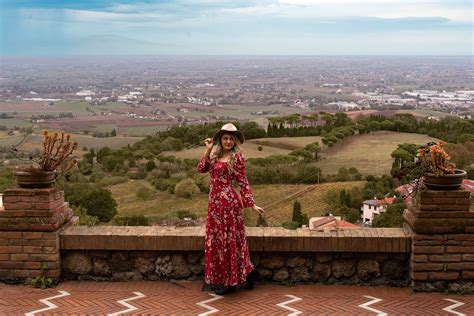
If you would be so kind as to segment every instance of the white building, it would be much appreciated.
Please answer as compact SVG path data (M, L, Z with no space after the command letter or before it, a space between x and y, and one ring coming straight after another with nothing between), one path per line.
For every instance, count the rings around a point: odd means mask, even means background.
M388 205L392 204L394 200L395 199L391 197L380 200L376 199L363 201L362 208L361 206L362 215L362 219L363 223L371 225L375 217L380 214L386 212Z

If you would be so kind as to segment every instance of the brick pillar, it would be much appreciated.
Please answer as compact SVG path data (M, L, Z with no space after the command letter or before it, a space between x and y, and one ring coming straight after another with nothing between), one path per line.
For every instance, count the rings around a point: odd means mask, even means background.
M468 191L461 189L453 191L439 191L429 190L421 191L415 198L413 203L404 214L405 227L410 231L412 239L410 267L410 275L412 282L412 289L420 291L442 291L446 290L468 292L474 292L474 212L469 212L470 204L470 196Z
M0 280L8 282L15 282L42 275L57 279L60 275L60 248L59 231L62 226L68 223L72 216L72 211L64 200L64 192L56 188L38 189L24 189L16 188L5 190L3 197L4 208L0 208Z

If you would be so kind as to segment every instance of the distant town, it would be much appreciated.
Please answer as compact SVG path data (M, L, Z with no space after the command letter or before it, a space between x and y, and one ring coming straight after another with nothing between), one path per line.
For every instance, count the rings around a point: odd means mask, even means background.
M422 111L416 115L436 120L445 115L450 115L471 119L474 111L474 87L472 83L472 63L470 57L406 57L245 57L197 58L178 57L104 58L95 57L59 60L4 58L0 88L0 113L9 118L17 118L38 125L48 125L48 121L52 121L52 125L76 131L100 128L100 124L114 124L121 134L133 134L122 128L137 126L158 126L162 129L173 125L198 124L221 120L256 120L263 126L267 117L296 113L381 110L389 111L404 110ZM83 109L79 114L71 102L80 102ZM58 124L57 119L68 120L71 124Z

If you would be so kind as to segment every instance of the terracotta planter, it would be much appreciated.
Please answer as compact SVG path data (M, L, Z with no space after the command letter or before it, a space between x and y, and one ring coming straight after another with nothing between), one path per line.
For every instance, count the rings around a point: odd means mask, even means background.
M439 176L431 173L424 174L424 184L428 189L437 190L453 190L458 189L461 185L463 180L467 175L466 171L458 169L455 169L455 173L451 174L447 174Z
M41 169L35 168L19 168L14 170L14 175L16 178L17 184L22 188L46 188L51 186L54 184L56 177L56 171L45 171Z

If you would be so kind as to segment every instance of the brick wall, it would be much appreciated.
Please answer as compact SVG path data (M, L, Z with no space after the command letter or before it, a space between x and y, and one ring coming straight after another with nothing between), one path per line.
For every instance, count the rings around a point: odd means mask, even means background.
M412 286L415 290L426 291L437 291L450 290L457 291L462 289L466 292L473 292L474 270L474 212L469 212L470 204L469 192L464 190L446 191L437 191L427 190L419 193L416 197L413 204L404 215L405 221L412 237L411 260L410 258Z
M69 221L72 216L72 212L67 202L64 201L64 193L56 188L48 189L7 189L3 196L3 208L0 208L0 281L13 282L43 275L48 277L59 278L61 272L60 259L60 242L59 231L62 226Z

